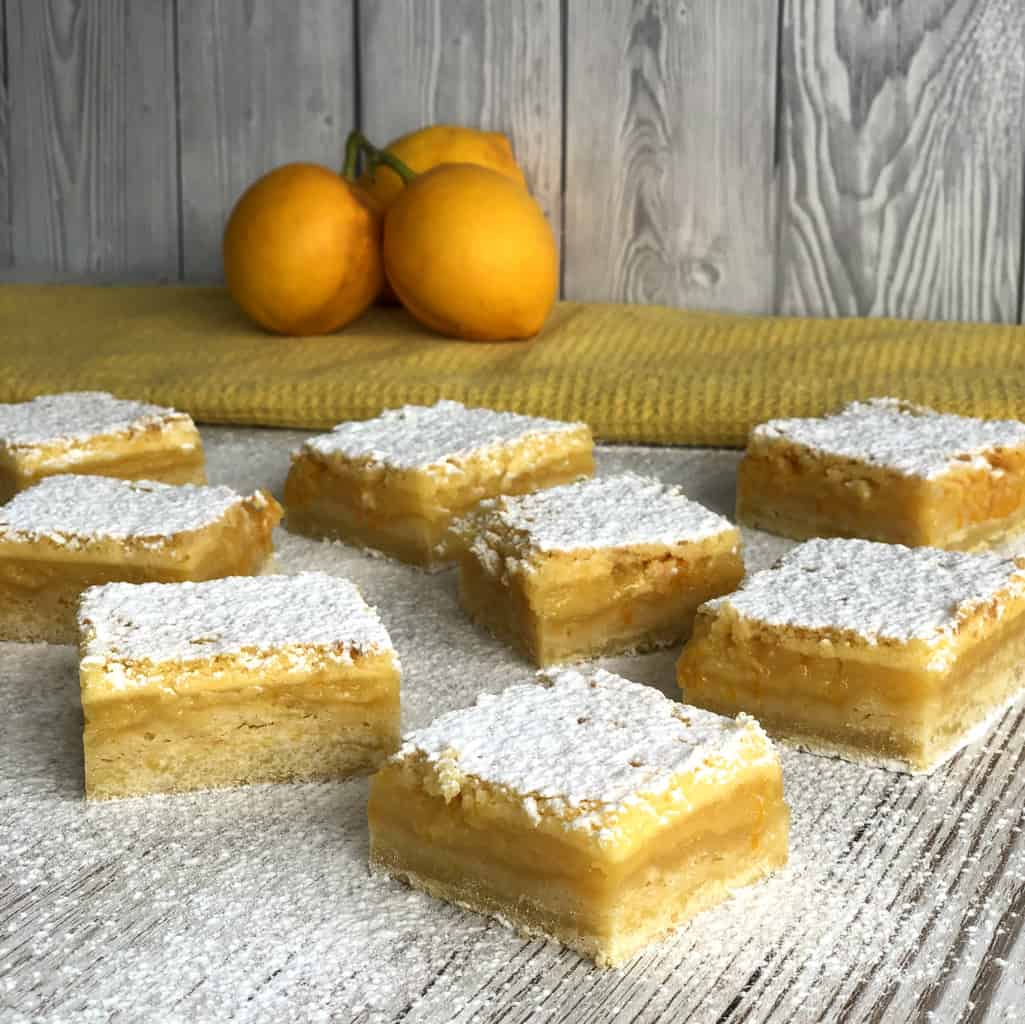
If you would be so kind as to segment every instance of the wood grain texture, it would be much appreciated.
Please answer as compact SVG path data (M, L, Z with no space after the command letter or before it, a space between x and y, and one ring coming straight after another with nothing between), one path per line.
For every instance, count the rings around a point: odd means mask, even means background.
M774 195L773 143L778 19L776 0L695 0L685 3L662 0L569 0L567 38L565 291L568 298L587 300L605 299L768 312L773 301Z
M1009 321L1017 319L1022 227L1023 164L1025 148L1025 8L1019 0L786 0L782 53L784 108L780 254L781 312L803 314L880 315Z
M562 92L561 83L561 4L555 0L360 0L362 127L373 141L383 143L432 122L451 122L508 133L530 187L551 222L557 238L561 231Z
M91 0L6 0L6 38L8 98L9 163L4 177L11 216L11 261L15 266L36 271L42 277L54 272L121 274L137 279L176 276L178 264L177 162L175 132L173 6L165 0Z
M84 805L76 651L69 647L0 644L0 809L0 1018L17 1024L50 1021L353 1021L362 1024L941 1024L1021 1024L1025 999L1025 702L1010 709L981 742L973 743L929 777L911 777L782 748L786 795L792 814L791 863L774 877L740 892L617 970L602 970L552 942L521 939L498 923L424 896L367 871L366 779L323 785L254 786L233 791ZM412 730L484 693L533 680L533 669L503 645L473 627L461 611L453 573L430 574L338 544L325 544L278 530L275 539L281 572L316 569L349 577L378 608L403 661L403 724ZM599 445L598 474L634 471L679 484L706 507L727 513L734 500L737 453ZM262 485L279 495L300 431L202 428L210 481L247 493ZM603 660L606 667L675 696L674 650ZM793 542L744 528L745 561L753 571L772 563Z
M299 4L260 0L186 0L178 6L181 185L183 221L184 277L188 280L211 280L221 276L221 240L225 219L241 192L256 178L279 163L303 160L340 168L346 136L354 121L355 74L352 0L304 0Z

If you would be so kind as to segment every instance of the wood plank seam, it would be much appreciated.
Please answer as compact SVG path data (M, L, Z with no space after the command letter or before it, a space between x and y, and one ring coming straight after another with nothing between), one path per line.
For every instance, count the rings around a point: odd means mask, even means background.
M786 96L784 79L785 25L787 0L779 0L777 11L775 67L775 89L772 166L773 178L773 238L771 252L772 263L771 312L777 315L781 314L783 302L783 277L781 270L784 240L784 219L785 197L784 193L785 181L783 168L785 157Z
M566 202L567 184L569 58L568 32L569 20L569 0L560 0L559 45L561 108L560 134L559 202L562 213L558 228L559 262L559 285L558 296L565 299L567 230Z
M184 199L182 153L182 92L181 87L180 0L172 0L172 35L174 70L175 171L176 179L177 217L177 281L183 281L185 274L185 256Z
M10 112L8 32L8 19L7 4L11 0L0 0L0 267L13 264L12 221L12 192L10 170Z
M353 122L350 129L363 132L364 124L363 65L361 24L363 3L367 0L353 0L352 7L352 49L353 71ZM370 140L379 145L379 140Z
M1025 323L1025 132L1023 132L1023 144L1020 159L1023 168L1022 181L1022 215L1019 222L1019 237L1017 315L1017 320L1019 324ZM1025 121L1025 110L1021 116Z

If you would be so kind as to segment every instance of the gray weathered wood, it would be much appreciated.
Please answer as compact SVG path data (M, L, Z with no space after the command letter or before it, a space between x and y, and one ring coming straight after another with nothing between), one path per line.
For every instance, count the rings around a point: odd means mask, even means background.
M561 86L561 6L556 0L360 0L362 127L373 140L382 144L402 134L431 123L448 122L506 132L532 191L543 207L558 238L561 230L562 91Z
M12 260L15 266L37 270L41 278L52 272L108 273L129 272L136 277L159 278L178 275L177 157L175 127L174 42L173 7L167 0L100 0L87 4L62 0L7 0L6 36L8 99L9 163L3 177L12 214L11 236Z
M782 53L785 116L782 143L784 186L781 199L780 308L784 313L892 315L1009 321L1017 319L1022 224L1023 160L1025 153L1025 6L1018 0L906 0L883 4L837 0L786 0Z
M298 158L338 165L345 134L358 115L371 136L383 140L427 122L449 120L506 130L558 235L562 233L565 293L570 298L645 301L742 310L1009 320L1020 319L1025 180L1025 6L1017 0L767 0L507 0L359 0L224 0L3 0L0 57L0 279L143 279L219 277L221 232L227 211L245 186L272 165ZM362 60L361 111L355 111L357 55ZM774 154L777 91L783 113ZM776 55L778 17L783 17L782 52Z
M791 861L777 876L740 892L617 970L604 971L551 942L522 940L498 924L367 873L366 779L324 785L253 786L241 790L85 805L82 800L81 716L75 651L70 647L0 644L0 1019L15 1021L353 1021L362 1024L818 1024L1020 1024L1025 1000L1025 705L1019 701L991 731L925 779L782 749L786 795L792 812ZM532 667L470 623L460 609L453 572L432 575L337 544L325 544L278 529L275 538L280 572L316 569L348 576L378 608L403 659L403 723L410 730L489 691L532 680ZM733 507L737 453L616 446L597 449L598 473L632 470L683 485L689 495L721 513ZM209 479L247 493L263 485L279 495L300 432L204 427ZM674 650L603 660L609 668L675 696ZM755 571L794 543L743 527L746 564Z
M178 5L182 212L185 279L214 279L221 274L221 238L226 217L241 192L260 175L278 164L303 160L340 168L346 135L353 125L355 84L352 0L303 0L301 5L265 0L186 0Z
M773 132L775 105L777 0L696 0L686 3L667 0L569 0L567 37L565 291L568 298L668 303L674 305L760 311L770 309L773 295L774 205Z

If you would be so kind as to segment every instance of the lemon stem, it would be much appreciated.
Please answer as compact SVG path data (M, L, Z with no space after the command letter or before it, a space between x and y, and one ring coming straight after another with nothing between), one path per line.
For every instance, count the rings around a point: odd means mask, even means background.
M374 146L360 131L351 131L346 142L343 176L350 180L355 180L358 172L358 167L361 156L365 165L365 170L373 181L379 166L385 166L398 176L406 185L417 176L405 163L387 151Z

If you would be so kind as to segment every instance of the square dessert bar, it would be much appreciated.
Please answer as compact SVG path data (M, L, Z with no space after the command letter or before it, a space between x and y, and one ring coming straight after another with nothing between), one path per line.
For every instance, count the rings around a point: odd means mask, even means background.
M749 711L773 734L812 750L904 771L927 772L977 736L1025 687L1025 562L986 554L971 554L840 539L817 539L796 547L772 568L751 575L737 592L710 602L699 610L693 635L678 661L678 681L687 702L724 714Z
M236 577L198 583L112 583L84 593L79 614L86 796L97 799L243 785L248 783L329 779L370 770L394 750L398 742L400 666L386 630L351 582L319 572L290 576Z
M688 636L696 608L708 598L733 590L743 575L740 534L729 521L685 497L678 488L630 473L578 482L519 497L502 497L484 502L452 530L461 539L459 585L461 601L471 618L542 666L573 658L670 645Z
M496 696L482 695L475 706L445 714L426 728L412 733L372 781L368 808L372 869L383 870L436 897L497 918L525 934L552 937L604 965L617 964L699 912L787 862L789 812L783 798L780 762L764 733L752 718L728 719L670 701L659 692L598 669L552 673L543 685L517 685Z
M202 442L192 419L185 413L147 403L118 399L104 392L73 392L42 396L19 404L0 404L0 502L47 476L66 473L99 475L132 479L148 479L171 483L206 483Z
M174 486L148 481L128 481L100 476L63 475L47 477L0 508L0 640L75 643L77 599L87 587L114 581L130 582L199 580L260 572L272 551L271 532L281 517L280 505L262 490L245 497L226 487Z
M987 546L1025 527L1025 422L975 419L940 413L887 397L852 403L838 413L823 418L774 420L754 428L738 472L737 517L743 523L800 540L816 536L851 536L906 545L964 549Z
M593 473L593 440L588 426L464 406L450 400L428 407L409 406L387 411L373 420L340 424L331 433L311 438L294 454L284 493L288 528L303 534L334 538L375 549L423 567L451 561L447 536L450 522L482 499L500 494L520 494L572 480Z

